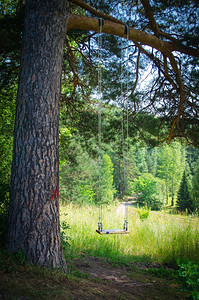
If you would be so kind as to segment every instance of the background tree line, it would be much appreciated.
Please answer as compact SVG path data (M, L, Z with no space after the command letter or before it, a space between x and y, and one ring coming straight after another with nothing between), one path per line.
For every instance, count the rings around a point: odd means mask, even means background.
M129 164L128 177L128 194L131 196L133 191L137 193L143 193L139 200L140 204L146 204L155 209L160 209L163 205L168 204L174 205L176 201L184 171L188 182L189 196L194 203L183 206L182 210L189 209L193 210L198 208L198 183L199 179L198 170L198 156L199 152L198 149L176 141L169 145L165 144L155 147L150 146L140 139L140 135L135 126L132 126L130 132ZM98 160L97 119L97 111L95 106L95 111L87 110L78 114L78 118L74 121L73 117L66 120L64 109L61 109L60 128L60 188L61 202L66 203L72 201L79 204L86 203L98 203L98 181L99 177ZM104 186L104 189L112 195L105 200L106 203L112 202L117 197L121 198L123 191L122 185L123 169L122 144L121 127L121 109L107 105L103 110L103 152L104 156L103 161L103 172L108 174L103 176L109 187ZM7 207L9 191L9 185L11 168L12 146L12 133L14 121L14 108L16 93L16 83L8 87L1 90L1 149L1 174L0 178L1 182L0 188L1 196L1 207ZM148 191L146 196L145 192L142 187L148 185ZM109 167L112 171L108 172Z
M139 134L135 131L131 130L130 137L130 145L128 155L128 173L128 196L134 193L138 194L138 203L145 205L154 209L160 209L165 205L169 205L173 206L177 203L178 210L186 210L193 211L198 209L197 183L199 179L198 176L198 166L199 162L198 158L199 150L180 141L175 141L169 144L163 144L156 147L152 147L141 140ZM66 203L72 201L80 204L85 203L98 203L99 199L98 194L98 183L99 179L98 158L97 121L92 120L98 117L94 114L89 113L89 120L97 127L86 133L86 138L78 128L69 131L67 127L61 127L60 142L61 156L62 166L60 174L61 196L62 201ZM121 109L107 107L103 109L102 136L102 144L103 156L102 171L104 175L104 179L109 186L103 185L104 194L111 194L105 201L107 204L122 198L124 191L124 173L122 147L122 141L121 131L117 131L121 123ZM186 177L187 184L189 192L189 196L185 201L187 204L181 206L180 201L179 190L184 177ZM64 149L66 146L66 142L70 150L66 156ZM91 127L89 125L85 114L84 118L89 131Z

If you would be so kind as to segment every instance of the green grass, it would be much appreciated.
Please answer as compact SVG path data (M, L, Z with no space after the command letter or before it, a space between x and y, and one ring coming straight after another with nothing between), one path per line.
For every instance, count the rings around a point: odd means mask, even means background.
M61 208L62 236L62 242L66 241L65 252L68 268L68 274L63 274L59 269L51 270L45 269L27 263L21 250L15 255L0 250L0 295L5 299L80 299L127 299L131 299L132 291L143 299L148 299L150 289L150 299L183 299L190 295L197 296L197 285L195 273L198 272L198 265L185 263L190 260L199 262L199 242L198 229L199 219L175 218L167 214L149 212L149 217L145 220L141 220L135 208L129 208L129 226L131 231L129 235L99 235L95 232L98 220L98 209L92 206L80 207L73 205L69 205ZM101 267L104 266L104 270L116 270L115 266L123 264L127 266L122 268L133 281L133 287L116 287L114 280L105 281L100 278L92 278L91 264L88 268L88 273L76 265L77 260L84 263L88 255L105 258L99 260ZM116 215L116 207L112 206L104 210L104 225L108 228L123 228L123 216ZM173 269L163 263L178 265L181 261L181 272L185 282L180 282L177 268ZM180 286L184 288L183 292L179 292ZM114 266L106 263L108 259ZM72 259L79 256L81 259Z
M66 251L66 255L79 255L84 253L105 258L114 263L126 263L134 261L142 261L140 262L152 261L176 265L179 262L185 262L191 260L199 263L199 217L194 219L173 217L168 214L150 212L149 216L145 221L140 220L139 216L136 209L132 207L129 208L129 223L130 235L99 235L94 231L97 229L98 215L98 208L91 206L84 206L80 207L73 205L69 205L61 208L61 221L65 221L71 226L67 233L70 237L69 242L71 246ZM122 228L123 224L123 216L116 215L116 207L103 208L103 218L104 228Z

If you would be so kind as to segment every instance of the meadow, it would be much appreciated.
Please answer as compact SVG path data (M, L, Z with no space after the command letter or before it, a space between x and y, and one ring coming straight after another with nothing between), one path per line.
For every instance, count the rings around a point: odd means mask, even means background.
M0 251L0 278L0 295L5 299L99 299L189 299L199 300L198 276L199 248L199 218L192 218L187 216L171 215L167 213L148 211L129 207L128 215L130 234L114 235L100 235L96 233L99 211L96 206L87 205L81 206L72 204L60 207L61 227L61 234L68 270L67 275L57 269L52 270L28 264L22 250L15 255L9 253L4 250ZM123 210L120 205L103 207L104 228L111 229L121 229L124 221Z
M72 204L60 207L61 219L61 223L69 224L70 228L65 230L62 225L62 232L65 231L64 235L69 237L68 241L70 245L65 247L65 254L73 257L82 254L106 258L113 263L148 262L154 262L164 264L174 265L185 262L191 261L199 263L199 218L186 216L174 216L167 213L150 212L148 218L141 220L136 208L132 207L128 207L128 218L130 234L124 235L98 235L96 232L98 220L99 209L94 206L79 206ZM122 229L124 220L123 212L118 209L118 206L108 206L103 208L103 222L104 228L109 228Z

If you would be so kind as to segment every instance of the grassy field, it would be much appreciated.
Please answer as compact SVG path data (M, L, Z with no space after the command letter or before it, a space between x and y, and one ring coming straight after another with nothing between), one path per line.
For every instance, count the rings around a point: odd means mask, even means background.
M70 225L70 229L64 231L70 238L69 242L71 246L67 251L66 255L75 255L83 253L100 257L106 258L112 262L118 263L126 263L134 261L146 262L150 261L175 265L179 262L185 262L190 260L199 263L199 218L183 217L174 216L164 213L150 212L149 216L145 221L140 219L136 209L132 207L128 207L128 217L130 234L126 235L107 235L101 236L96 233L98 218L98 208L91 206L84 206L80 207L73 205L68 205L61 208L61 222L64 221ZM111 206L103 209L103 222L104 228L122 228L124 220L123 214L117 213L118 207Z
M191 260L197 263L199 259L199 236L198 232L199 218L192 219L188 217L172 216L168 214L151 212L146 220L142 221L136 209L132 207L129 208L129 223L130 235L99 235L95 232L98 221L98 208L90 206L79 207L74 205L61 206L62 240L65 241L64 248L68 270L67 275L57 269L51 270L28 264L22 252L13 255L0 248L0 299L78 299L135 299L146 299L150 300L159 299L192 299L199 299L198 282L198 265L185 264L186 270L182 268L181 273L188 270L189 275L186 279L181 277L177 263ZM104 228L122 228L124 219L121 210L116 205L103 210L104 214ZM185 283L185 289L181 289ZM69 229L67 224L71 225Z

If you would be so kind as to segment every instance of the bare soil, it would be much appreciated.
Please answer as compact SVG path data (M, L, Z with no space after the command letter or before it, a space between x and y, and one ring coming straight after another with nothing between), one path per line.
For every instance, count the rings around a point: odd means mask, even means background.
M75 259L72 263L68 263L69 275L64 274L58 270L49 270L40 268L26 264L22 264L12 260L9 256L0 255L1 262L0 265L0 299L22 300L43 299L51 299L55 300L59 299L76 300L86 299L90 300L107 299L146 299L144 300L153 299L167 300L178 299L186 299L186 295L179 291L180 285L176 279L164 278L160 278L149 273L149 268L160 269L160 265L132 263L132 264L124 267L120 266L114 266L102 259L94 257L85 256L80 259Z
M146 266L141 264L136 263L129 266L123 267L115 267L111 264L106 262L102 259L97 258L93 257L85 257L84 260L76 260L75 265L76 269L85 274L88 274L91 282L94 281L96 282L96 288L98 291L102 291L102 295L97 296L93 299L159 299L186 299L186 296L179 292L179 285L174 279L162 278L156 277L148 272L149 268L160 268L160 265L154 265L150 263Z

